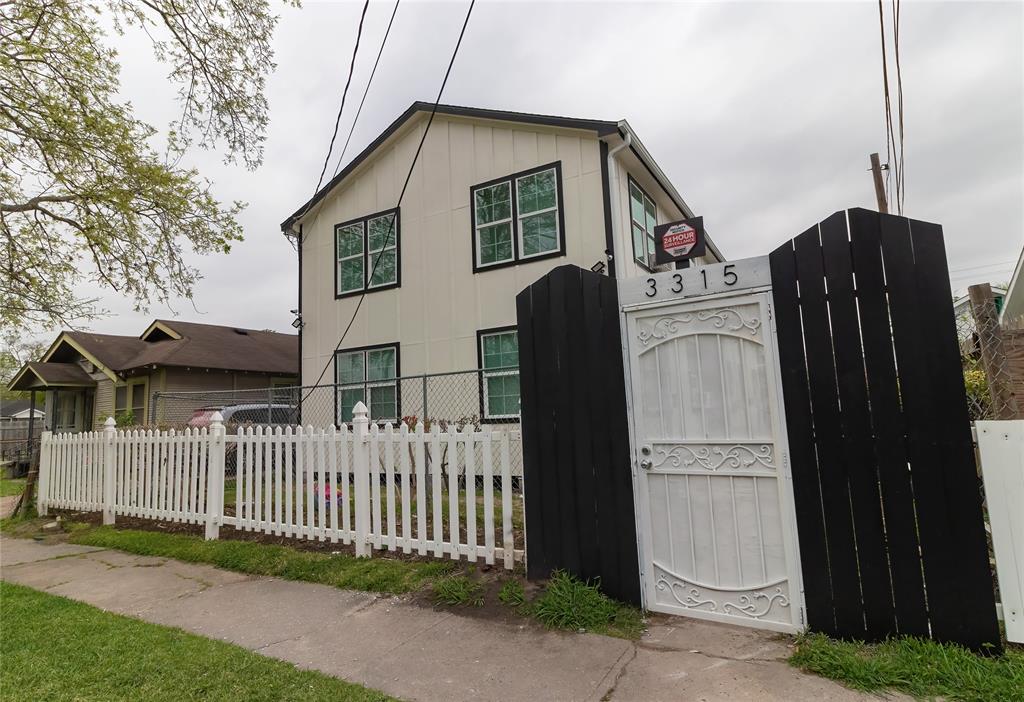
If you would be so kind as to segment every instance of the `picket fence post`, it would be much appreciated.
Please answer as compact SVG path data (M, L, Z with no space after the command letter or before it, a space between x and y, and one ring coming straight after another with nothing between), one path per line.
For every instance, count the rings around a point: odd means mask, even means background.
M223 424L223 417L220 412L214 412L211 418L209 440L208 444L209 452L206 491L206 511L205 540L215 540L219 538L219 528L223 511L223 495L225 464L225 428Z
M111 525L115 524L115 484L116 450L115 445L116 429L114 417L109 417L104 421L103 442L104 475L103 480L103 525Z
M52 462L50 458L52 436L52 432L48 431L42 431L40 438L38 475L37 500L37 511L40 516L46 516L48 512L48 501Z
M371 504L370 499L369 430L368 426L367 407L362 402L358 402L353 409L353 437L355 506L355 556L360 557L369 557L372 553L372 549L368 548L369 525Z

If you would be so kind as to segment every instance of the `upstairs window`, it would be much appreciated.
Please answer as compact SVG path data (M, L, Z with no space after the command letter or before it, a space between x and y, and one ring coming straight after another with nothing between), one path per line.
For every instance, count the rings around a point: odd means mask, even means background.
M335 356L336 414L338 424L352 422L353 408L360 401L368 407L368 415L371 420L396 422L398 417L398 345L387 345L336 352Z
M657 223L657 210L654 202L630 176L628 180L630 197L630 215L634 257L635 261L648 269L652 269L656 266L655 257L655 234L654 230Z
M533 259L564 255L564 216L561 203L561 173L560 162L512 175L473 187L471 192L474 250L474 272L499 267Z
M335 230L336 287L335 298L342 297L373 290L393 288L400 286L400 225L398 209L396 209L336 225Z
M480 331L478 337L482 383L481 399L483 420L488 421L517 420L520 414L520 378L518 364L518 341L516 328Z

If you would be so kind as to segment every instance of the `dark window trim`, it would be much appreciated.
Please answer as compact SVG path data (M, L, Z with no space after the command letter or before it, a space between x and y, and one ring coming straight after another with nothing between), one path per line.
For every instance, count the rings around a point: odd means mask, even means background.
M561 160L549 163L473 185L470 187L471 251L472 269L474 274L502 268L530 263L551 258L566 256L566 241ZM555 169L556 181L556 189L559 236L559 248L547 253L521 258L519 248L517 189L514 182L520 178L551 169ZM510 182L511 210L511 227L513 250L513 257L511 261L479 266L477 258L477 229L475 215L475 192L479 189L496 185L505 182Z
M655 205L656 211L656 223L657 221L657 210L658 206L655 200L631 174L627 172L627 220L629 224L629 233L630 247L633 261L646 271L652 273L656 272L653 268L646 263L638 261L633 243L632 226L633 222L632 218L631 195L629 192L629 186L634 186L648 199Z
M339 299L393 289L401 287L401 227L400 208L392 208L343 222L335 224L333 230L333 245L334 255L333 259L334 275L334 298ZM369 288L370 266L368 221L374 219L391 214L395 215L394 237L396 254L396 282ZM355 224L362 224L363 230L363 259L364 283L362 289L338 293L338 230Z
M335 350L333 356L333 399L334 409L333 422L339 427L338 420L338 391L340 387L337 376L337 359L339 355L361 351L363 352L386 348L395 348L395 375L396 397L396 426L402 421L401 400L401 375L400 352L400 342L396 341ZM364 384L370 382L365 380L366 370L365 359L364 361ZM381 424L387 422L377 422Z
M492 418L488 417L484 396L484 374L482 340L485 335L507 332L518 332L518 325L513 325L489 328L477 330L476 337L478 376L478 391L481 422L492 424L506 423L512 424L521 422L521 417L510 417Z

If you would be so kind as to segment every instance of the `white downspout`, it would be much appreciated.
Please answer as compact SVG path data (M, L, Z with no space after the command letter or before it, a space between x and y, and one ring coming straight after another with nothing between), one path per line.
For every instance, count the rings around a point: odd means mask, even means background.
M620 151L631 146L631 132L627 129L623 138L623 143L607 152L607 165L609 176L609 199L612 222L613 250L609 253L614 263L617 250L621 245L620 232L621 228L619 182L618 169L616 168L615 155ZM616 267L616 277L622 277L620 270Z

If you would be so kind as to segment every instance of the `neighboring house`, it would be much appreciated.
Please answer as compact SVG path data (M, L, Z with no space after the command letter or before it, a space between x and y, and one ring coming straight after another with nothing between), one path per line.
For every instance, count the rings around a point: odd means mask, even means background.
M954 300L953 305L954 315L957 326L958 336L962 346L967 342L976 347L977 341L975 334L976 326L969 296L965 293ZM991 285L997 315L1002 312L1007 298L1007 289L1001 286Z
M45 413L43 409L37 406L34 410L31 407L31 403L30 399L23 399L7 400L0 398L0 422L11 422L23 420L26 422L33 413L37 421L45 418Z
M1005 293L1003 304L1000 313L1000 321L1004 326L1012 324L1017 327L1024 326L1024 281L1022 281L1022 269L1024 269L1024 249L1022 249L1010 281L1009 286Z
M416 102L308 202L282 223L282 232L298 241L301 374L303 384L318 384L321 374L337 383L337 421L349 421L354 402L365 401L373 419L390 420L421 413L420 392L399 392L394 377L484 368L484 384L464 392L474 405L459 408L486 421L515 421L520 413L515 296L556 266L573 264L615 277L640 276L666 267L654 265L654 226L694 215L626 122L588 120L452 106L439 106L399 210L395 207L433 104ZM696 265L723 260L714 243L709 240L707 254ZM360 310L339 351L335 348L365 293Z
M298 366L297 336L290 334L157 319L138 337L63 330L38 362L27 363L9 384L12 390L42 390L46 392L45 411L48 429L59 431L81 431L100 426L106 417L113 416L139 424L161 419L150 414L153 393L176 391L216 391L266 388L275 385L295 385Z

